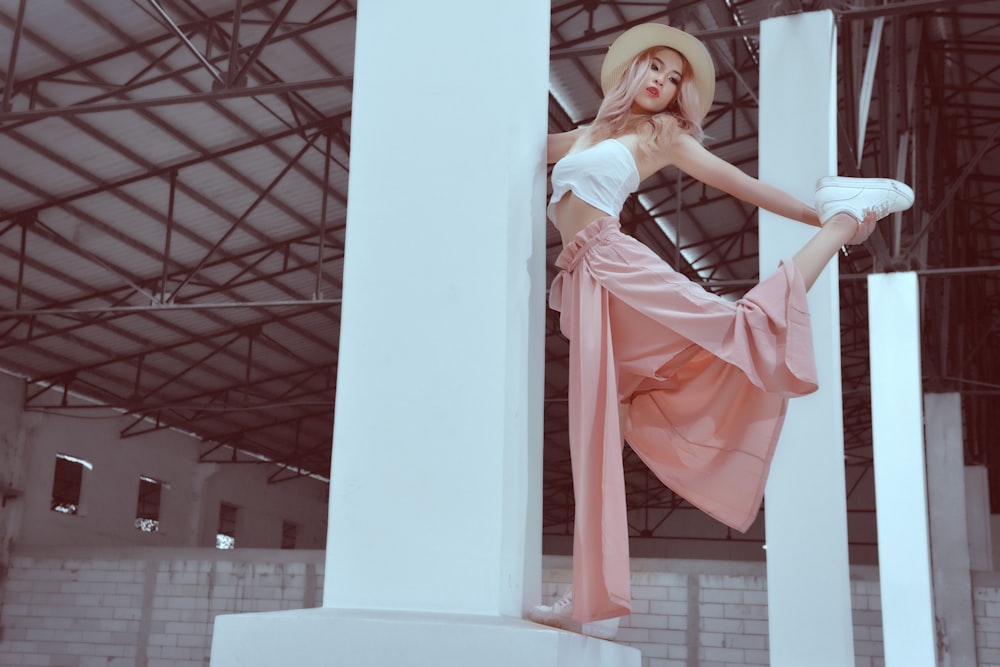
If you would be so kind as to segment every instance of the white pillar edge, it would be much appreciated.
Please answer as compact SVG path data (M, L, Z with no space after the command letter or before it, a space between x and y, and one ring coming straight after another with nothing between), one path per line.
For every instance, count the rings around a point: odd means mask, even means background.
M920 355L919 304L916 273L870 274L868 281L873 451L884 652L887 667L937 667L925 466Z

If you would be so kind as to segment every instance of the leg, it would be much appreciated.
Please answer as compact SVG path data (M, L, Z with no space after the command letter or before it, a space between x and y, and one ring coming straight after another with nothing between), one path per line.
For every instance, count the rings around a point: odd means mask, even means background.
M794 255L793 260L803 277L807 290L812 287L822 270L838 251L852 239L858 231L859 222L848 213L839 213L832 218Z

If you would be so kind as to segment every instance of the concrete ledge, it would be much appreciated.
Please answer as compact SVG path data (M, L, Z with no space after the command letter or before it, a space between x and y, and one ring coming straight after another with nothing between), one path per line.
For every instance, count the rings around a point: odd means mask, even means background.
M216 617L210 667L272 667L276 665L294 665L298 667L363 666L368 667L466 667L471 664L488 667L640 667L641 651L631 647L542 626L520 619L492 616L369 610L322 609L227 615Z
M298 549L252 548L220 549L212 547L145 546L122 545L108 546L82 546L16 545L11 551L11 558L21 558L75 560L91 560L95 559L116 561L135 560L175 560L285 563L311 563L325 565L326 549Z
M659 573L703 575L720 575L738 577L766 577L766 565L764 561L706 560L671 558L643 558L631 557L630 562L630 570L634 575L640 573ZM543 580L552 583L569 583L571 579L572 557L568 555L553 555L547 554L542 556L542 568L550 575ZM877 565L854 564L850 566L850 580L855 581L878 581L879 570ZM987 578L990 573L974 573L985 581L995 582L1000 588L1000 572L996 572L997 576L994 581Z

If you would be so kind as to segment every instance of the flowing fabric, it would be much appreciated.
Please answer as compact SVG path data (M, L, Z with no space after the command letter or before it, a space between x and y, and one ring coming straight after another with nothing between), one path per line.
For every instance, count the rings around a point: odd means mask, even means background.
M560 312L560 330L570 341L569 376L569 433L576 504L573 562L573 616L581 623L624 615L630 611L628 535L621 436L667 487L724 524L744 532L755 519L789 398L814 392L817 385L805 284L795 265L789 261L734 303L713 295L672 269L647 247L621 232L617 218L602 218L581 231L556 260L559 271L550 290L550 306ZM626 425L620 425L619 404L628 405Z

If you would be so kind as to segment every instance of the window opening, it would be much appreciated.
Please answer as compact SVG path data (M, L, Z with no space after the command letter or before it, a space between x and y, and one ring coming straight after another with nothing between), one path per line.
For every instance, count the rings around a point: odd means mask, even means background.
M160 532L160 512L163 484L158 480L144 476L140 476L138 490L138 496L135 523L135 527L142 532Z
M226 503L220 503L219 524L217 535L216 548L221 549L233 549L236 545L236 528L238 508L236 506Z
M281 549L295 549L298 530L299 526L293 522L285 520L282 525L282 532Z
M65 514L78 515L84 468L92 471L93 467L90 462L62 453L56 455L56 461L53 480L51 510Z

